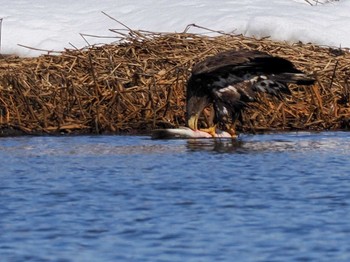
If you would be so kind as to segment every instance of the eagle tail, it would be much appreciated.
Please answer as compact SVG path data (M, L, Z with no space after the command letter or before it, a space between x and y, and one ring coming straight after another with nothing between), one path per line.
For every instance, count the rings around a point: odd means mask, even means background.
M270 79L274 81L280 82L285 84L290 83L296 84L299 85L311 85L315 83L315 78L309 75L302 73L303 72L297 73L290 73L286 72L288 73L281 73L277 75L271 76Z

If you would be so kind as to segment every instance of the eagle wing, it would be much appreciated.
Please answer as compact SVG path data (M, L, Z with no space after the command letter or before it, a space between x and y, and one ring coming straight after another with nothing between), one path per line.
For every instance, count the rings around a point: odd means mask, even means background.
M213 75L229 73L235 73L239 71L244 71L248 73L274 73L276 74L284 72L293 73L302 73L301 71L297 70L291 62L285 59L279 57L275 57L263 52L257 51L244 50L238 51L230 50L207 58L203 61L198 63L193 67L192 72L192 76L201 75Z
M248 103L254 101L258 92L264 92L282 98L282 94L290 94L287 84L292 83L309 85L314 83L315 79L296 69L292 63L284 58L272 56L266 53L258 51L243 50L239 51L231 50L209 57L195 65L192 70L192 74L187 83L187 109L188 126L194 129L197 128L198 117L203 110L209 103L213 103L216 118L214 122L224 122L230 114L233 120L240 116L243 109Z
M230 50L207 58L203 61L196 64L193 68L190 82L205 83L206 89L214 92L223 89L228 92L236 91L240 94L239 96L233 95L239 99L242 98L247 101L252 101L255 92L265 92L278 97L283 93L291 94L286 84L290 83L303 84L309 85L314 83L315 79L306 75L301 71L295 68L289 60L279 57L272 56L266 53L258 51L244 50L238 51ZM242 82L245 84L237 86L237 88L233 87Z

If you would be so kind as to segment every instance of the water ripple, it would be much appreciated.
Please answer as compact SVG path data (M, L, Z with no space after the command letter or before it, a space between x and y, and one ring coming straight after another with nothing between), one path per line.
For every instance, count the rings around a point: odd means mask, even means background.
M24 137L0 139L0 156L2 160L0 194L0 257L6 261L230 261L349 261L350 251L347 244L350 230L350 165L348 160L350 155L350 135L345 132L321 133L289 133L258 135L242 135L238 141L202 139L196 140L153 140L147 137L92 136L64 137Z

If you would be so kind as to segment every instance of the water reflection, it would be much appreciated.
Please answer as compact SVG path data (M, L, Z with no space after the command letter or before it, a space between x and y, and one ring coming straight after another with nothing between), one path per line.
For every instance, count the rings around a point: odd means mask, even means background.
M241 135L236 141L229 138L211 139L166 139L155 140L148 137L116 136L84 137L41 137L5 138L1 139L0 148L0 154L6 154L26 156L44 156L87 155L91 156L112 155L137 155L160 154L182 154L188 152L209 152L220 153L243 154L266 152L309 152L313 151L324 152L328 152L333 151L338 154L341 153L347 154L350 150L350 137L348 132L328 132L318 133L297 132L293 133L280 133L257 135Z
M348 153L350 150L350 137L348 132L339 132L325 133L319 134L302 132L300 133L271 134L259 135L242 135L238 140L226 139L193 139L187 140L186 146L189 151L204 151L222 153L247 153L270 152L302 152L309 151L328 152L332 149L338 153Z
M186 145L188 150L193 152L196 151L211 151L221 153L239 153L241 150L242 152L243 144L242 140L224 139L188 139Z

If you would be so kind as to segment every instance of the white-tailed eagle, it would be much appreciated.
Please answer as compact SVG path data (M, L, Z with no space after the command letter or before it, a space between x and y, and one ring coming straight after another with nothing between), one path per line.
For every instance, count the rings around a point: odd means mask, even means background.
M186 112L187 126L193 130L198 130L198 119L204 109L212 103L214 112L211 123L206 131L215 137L216 126L224 124L229 132L235 137L235 133L233 124L237 119L241 119L242 110L251 102L256 101L257 95L260 92L266 93L282 99L284 94L291 94L287 84L292 83L300 85L311 85L315 82L314 78L295 68L291 62L283 58L270 55L266 53L258 51L240 50L242 51L227 51L207 58L203 61L198 63L193 67L191 76L188 81L187 85ZM229 126L225 125L230 122Z

